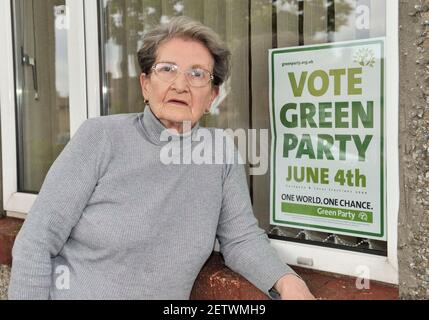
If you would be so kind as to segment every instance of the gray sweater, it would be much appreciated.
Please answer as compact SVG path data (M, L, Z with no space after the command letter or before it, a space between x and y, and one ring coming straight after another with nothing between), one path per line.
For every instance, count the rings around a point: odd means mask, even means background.
M13 265L8 299L188 299L194 282L200 270L212 251L217 236L226 265L243 276L267 294L278 279L293 270L279 259L253 214L243 164L163 164L160 159L161 150L168 142L160 141L160 135L165 128L147 107L143 113L100 117L85 121L52 166L17 238L13 250ZM176 141L189 142L193 149L196 144L193 139L201 128L197 123L188 134L176 136Z

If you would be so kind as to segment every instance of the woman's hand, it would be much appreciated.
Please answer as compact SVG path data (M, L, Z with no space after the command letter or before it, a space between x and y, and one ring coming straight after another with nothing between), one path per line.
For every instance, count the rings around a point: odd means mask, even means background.
M277 281L274 287L280 294L282 300L315 300L315 297L311 293L303 280L297 276L293 274L287 274L281 278Z

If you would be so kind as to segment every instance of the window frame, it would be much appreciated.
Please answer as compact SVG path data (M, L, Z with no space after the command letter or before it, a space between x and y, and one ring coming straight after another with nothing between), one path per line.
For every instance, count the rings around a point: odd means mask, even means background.
M20 90L15 86L13 21L12 16L12 0L0 2L0 42L4 47L0 52L0 74L4 75L0 78L0 98L2 145L3 193L3 207L9 217L13 217L25 219L26 215L36 199L37 195L18 191L17 141L16 106L15 94ZM72 136L87 117L87 90L85 44L84 4L84 0L66 0L68 23L69 85L70 136Z
M335 273L393 284L399 284L397 247L398 239L398 229L397 225L399 210L399 156L398 151L399 83L399 37L398 33L399 19L399 5L397 1L386 1L386 47L385 68L387 75L385 79L385 105L389 107L389 111L385 115L385 153L386 163L385 182L387 198L386 205L387 241L387 256L383 256L305 244L274 239L270 239L272 245L276 250L282 260L286 263L306 268Z

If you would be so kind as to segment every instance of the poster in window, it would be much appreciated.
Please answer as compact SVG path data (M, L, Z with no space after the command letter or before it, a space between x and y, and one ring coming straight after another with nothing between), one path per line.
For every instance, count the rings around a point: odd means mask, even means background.
M270 216L271 224L382 240L386 240L384 132L385 122L384 87L385 80L384 37L329 44L269 50L270 98L270 117L272 134Z

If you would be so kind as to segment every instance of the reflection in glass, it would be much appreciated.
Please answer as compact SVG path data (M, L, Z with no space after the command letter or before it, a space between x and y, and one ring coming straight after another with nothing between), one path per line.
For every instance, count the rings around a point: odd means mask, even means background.
M67 36L67 26L65 0L47 0L43 1L31 0L14 0L13 6L15 52L17 117L18 127L18 191L34 193L38 192L51 165L69 140L69 98Z

